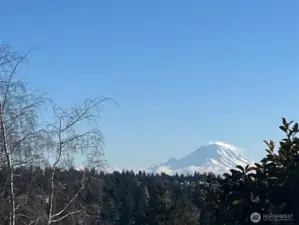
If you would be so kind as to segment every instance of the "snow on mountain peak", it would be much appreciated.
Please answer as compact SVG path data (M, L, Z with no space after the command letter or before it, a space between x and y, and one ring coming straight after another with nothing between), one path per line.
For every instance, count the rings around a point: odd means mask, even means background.
M219 141L215 141L213 142L209 142L209 145L213 145L214 144L219 146L223 148L230 149L231 151L238 152L242 152L243 154L244 150L235 146L224 142Z
M222 174L228 171L233 168L237 165L245 165L250 164L249 160L244 156L244 150L235 146L220 141L216 141L202 146L188 155L180 159L172 158L165 163L155 167L151 168L151 171L155 173L159 173L163 172L169 174L181 173L185 174L197 172L201 173L206 172L212 172L216 174Z

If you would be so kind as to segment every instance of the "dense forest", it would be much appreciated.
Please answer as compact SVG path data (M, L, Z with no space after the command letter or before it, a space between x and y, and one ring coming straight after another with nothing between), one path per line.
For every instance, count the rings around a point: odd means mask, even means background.
M297 224L295 219L299 212L297 201L299 196L298 186L299 178L298 174L299 168L297 164L298 160L299 140L296 136L299 125L295 124L290 130L290 124L283 118L283 124L280 128L285 132L287 137L280 142L280 146L277 154L274 153L274 141L267 142L267 155L260 163L256 163L254 167L244 167L238 166L229 173L219 177L211 173L207 174L197 174L186 176L181 175L169 176L165 174L147 174L143 172L135 173L131 171L109 173L99 172L95 169L77 170L72 168L66 169L57 169L55 175L55 196L53 200L53 214L50 224L103 224L107 225L114 224L118 225L141 224L148 225L183 224L187 225L206 224L224 225L237 224L252 224L250 217L251 213L256 212L267 214L288 214L288 218L281 221L265 220L261 224L276 224L280 222L284 224ZM49 224L49 198L51 191L51 182L52 168L26 167L17 167L15 171L15 200L17 205L16 216L16 224ZM1 215L0 220L7 225L10 211L9 173L7 167L3 166L0 172L0 185L2 193Z
M69 108L61 108L46 96L35 91L30 92L25 83L16 76L17 67L26 62L28 53L13 52L9 45L1 45L0 50L0 192L0 225L48 225L52 224L63 225L131 225L239 225L252 224L252 220L261 224L298 224L299 208L297 203L299 199L299 140L297 136L299 131L297 123L288 122L283 117L280 129L286 134L276 147L274 141L266 141L266 156L258 163L247 167L238 166L222 176L211 174L196 174L188 176L178 175L174 176L127 172L107 174L101 171L103 151L103 136L97 122L100 117L103 103L108 101L116 103L108 98L88 99ZM54 119L50 121L42 121L40 115L44 108L51 109ZM74 156L79 154L83 160L84 170L74 170ZM260 213L261 217L250 218L253 212Z
M68 213L80 211L80 213L75 213L55 224L58 224L156 224L197 224L208 219L204 214L204 211L200 211L204 206L201 196L201 190L198 185L205 183L207 176L204 178L198 174L191 176L184 176L150 175L140 171L137 175L132 172L115 172L111 174L98 173L94 170L80 171L71 169L57 171L55 179L57 183L55 202L55 212L64 208L70 200L80 189L81 183L76 181L81 180L84 173L85 179L85 185L71 205L62 216L67 215ZM46 224L47 220L49 184L51 173L51 168L19 168L14 174L22 174L16 178L16 203L20 205L18 210L20 214L26 215L26 217L19 216L16 224L22 224L27 218L37 216L40 218L38 224ZM8 172L3 168L0 175L1 187L4 187ZM1 213L1 221L5 221L5 213ZM4 193L5 197L9 197L9 193ZM4 204L2 210L6 212ZM10 211L8 206L7 213ZM31 221L28 219L27 224Z

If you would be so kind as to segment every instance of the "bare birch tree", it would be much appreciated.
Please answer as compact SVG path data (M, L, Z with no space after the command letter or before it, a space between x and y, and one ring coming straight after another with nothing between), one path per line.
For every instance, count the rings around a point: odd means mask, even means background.
M11 47L7 45L1 45L0 48L0 166L7 168L9 176L5 187L2 187L2 193L5 193L8 189L9 197L6 199L2 199L3 203L8 202L10 212L7 218L10 225L16 225L17 210L19 206L16 203L16 193L14 179L16 175L14 172L15 167L26 165L32 165L38 162L43 156L41 149L43 148L41 140L44 138L38 122L38 111L45 102L44 96L36 92L29 92L24 82L16 78L16 71L20 65L27 62L27 56L30 51L23 53L12 51Z
M50 102L45 96L37 92L30 92L25 83L16 77L16 71L21 64L27 63L27 57L30 51L23 53L12 51L11 47L7 45L0 45L0 168L4 168L8 172L8 177L4 186L0 188L0 195L2 206L5 210L0 212L3 224L15 225L22 224L52 224L57 223L70 216L74 216L85 210L74 206L75 201L85 186L85 173L83 172L77 183L77 189L66 197L62 209L55 205L56 197L67 189L63 182L57 178L56 172L72 164L76 156L80 157L84 168L92 167L97 168L102 167L103 143L103 136L98 125L98 120L102 112L102 105L108 98L91 99L65 110L53 104L54 122L49 125L43 127L39 116L40 110ZM47 209L45 209L38 203L33 204L31 200L31 205L26 208L28 201L28 194L24 196L25 200L21 205L19 200L24 197L19 195L16 186L16 177L22 174L16 174L16 168L21 166L32 167L39 165L45 161L46 152L51 153L47 166L51 165L51 176L49 182L49 193L46 193L47 197ZM41 196L46 195L40 192Z
M48 201L48 225L58 222L72 215L80 213L83 209L70 210L72 205L85 186L85 172L79 182L78 190L73 193L73 196L69 196L67 201L62 209L55 209L55 193L64 188L64 184L55 177L57 169L65 167L73 163L74 159L74 156L80 156L81 159L84 159L83 163L85 168L90 167L96 168L102 166L102 157L103 153L102 149L103 145L103 136L98 125L98 120L101 115L102 109L102 104L109 99L105 98L87 100L82 104L78 104L68 110L65 110L55 106L52 108L55 116L55 122L49 126L50 133L52 134L52 153L54 153L51 171L50 187Z

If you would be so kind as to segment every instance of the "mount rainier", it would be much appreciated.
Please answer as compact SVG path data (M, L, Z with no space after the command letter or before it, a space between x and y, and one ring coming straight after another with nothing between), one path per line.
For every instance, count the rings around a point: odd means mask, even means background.
M171 158L166 162L156 166L150 168L149 171L153 173L165 173L170 175L179 174L192 174L195 172L203 173L204 172L212 172L216 174L222 174L228 171L233 168L237 165L241 165L243 166L252 163L243 155L244 151L240 148L234 146L223 142L213 142L202 146L193 152L180 159Z

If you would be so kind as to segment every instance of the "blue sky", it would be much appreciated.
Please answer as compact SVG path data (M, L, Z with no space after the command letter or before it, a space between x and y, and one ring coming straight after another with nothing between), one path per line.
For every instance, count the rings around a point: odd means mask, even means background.
M105 96L114 98L121 107L115 107L112 103L106 106L101 125L106 138L106 158L111 164L122 167L147 167L173 157L181 157L207 142L217 140L226 142L245 148L247 157L257 160L264 155L263 139L279 140L281 133L278 128L282 116L299 122L299 2L294 0L286 1L271 0L257 1L178 1L174 0L152 1L57 1L20 1L13 0L2 2L0 10L1 42L10 44L16 49L25 50L33 45L36 49L30 56L30 68L25 71L26 79L30 86L44 90L63 107L88 97Z

